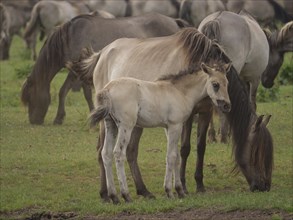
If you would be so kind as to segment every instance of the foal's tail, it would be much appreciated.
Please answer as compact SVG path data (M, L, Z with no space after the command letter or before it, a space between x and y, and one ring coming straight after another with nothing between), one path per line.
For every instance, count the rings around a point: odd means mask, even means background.
M92 112L89 117L90 125L92 127L93 127L102 120L108 115L109 115L111 108L111 101L108 95L108 91L104 90L102 90L102 91L98 93L96 97L97 101L97 106Z
M75 73L81 80L89 81L92 82L93 73L97 63L100 57L100 52L96 53L94 51L92 47L87 47L89 48L83 48L80 54L79 60L71 62L72 61L70 61L66 63L66 67L71 71Z

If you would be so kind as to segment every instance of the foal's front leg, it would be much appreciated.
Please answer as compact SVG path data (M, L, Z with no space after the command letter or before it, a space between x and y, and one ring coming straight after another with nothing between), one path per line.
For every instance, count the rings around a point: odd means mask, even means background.
M114 154L116 165L117 174L121 192L122 196L126 202L131 202L131 200L127 183L126 177L124 163L125 165L127 147L130 140L133 127L131 127L120 124L118 128L118 135L116 144L114 150Z
M172 175L173 171L174 173L175 188L179 197L180 198L184 197L184 193L182 185L180 178L180 159L178 147L178 143L182 130L182 125L180 124L181 125L176 125L170 126L166 129L166 133L168 145L167 147L166 170L165 178L164 183L165 191L167 194L168 198L173 198L172 187Z

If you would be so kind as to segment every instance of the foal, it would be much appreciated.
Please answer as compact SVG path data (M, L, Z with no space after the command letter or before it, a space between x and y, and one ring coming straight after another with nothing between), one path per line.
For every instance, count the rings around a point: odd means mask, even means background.
M180 156L178 150L178 143L181 133L183 124L188 118L192 112L194 106L204 98L210 97L214 104L224 112L230 112L230 101L227 89L228 83L226 76L226 72L230 70L231 64L222 65L218 64L210 67L202 63L200 67L195 68L183 71L176 75L168 75L154 82L144 81L132 78L121 78L112 81L96 94L96 108L90 116L91 126L104 119L106 133L102 156L106 173L107 187L109 196L115 204L119 202L114 184L114 180L112 172L112 159L114 154L117 172L121 193L126 202L131 201L126 180L124 164L126 157L126 151L131 135L132 131L135 126L144 127L164 127L166 133L168 145L167 147L166 170L164 184L165 191L168 197L173 197L172 188L172 176L174 173L175 187L179 197L184 197L184 192L182 186L179 167L180 163ZM115 145L116 136L117 140Z

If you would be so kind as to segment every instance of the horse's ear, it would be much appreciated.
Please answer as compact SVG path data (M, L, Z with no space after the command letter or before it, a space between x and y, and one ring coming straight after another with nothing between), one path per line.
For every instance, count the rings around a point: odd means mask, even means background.
M232 66L232 65L231 61L230 63L228 63L224 65L224 69L226 70L226 73L229 72Z
M204 63L201 63L201 67L202 71L203 71L209 75L211 74L211 68Z
M272 115L268 115L263 121L263 123L266 127L269 122Z
M262 122L264 115L260 115L257 119L254 125L253 126L253 132L257 131L259 128Z
M266 35L267 39L271 39L270 38L272 34L272 33L269 29L265 28L267 29L263 29L264 34Z

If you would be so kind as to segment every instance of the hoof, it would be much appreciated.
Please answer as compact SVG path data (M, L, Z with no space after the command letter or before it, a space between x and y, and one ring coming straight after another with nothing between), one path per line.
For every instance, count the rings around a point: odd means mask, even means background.
M103 202L108 203L112 202L111 201L110 197L108 196L107 191L105 192L100 192L100 196Z
M178 195L178 198L184 198L185 196L185 194L183 188L180 186L176 187L175 188L175 189Z
M156 199L156 198L152 193L147 190L142 190L144 191L137 191L137 195L140 195L144 197L144 198L151 199Z
M198 193L202 193L206 192L205 188L203 187L198 187L196 191Z
M126 203L128 203L132 202L132 200L129 194L122 194L122 196L124 199Z
M114 205L115 204L116 206L116 204L120 204L120 202L119 198L115 195L111 195L108 197L110 197Z
M63 123L63 119L58 119L56 118L53 123L55 125L62 125Z

